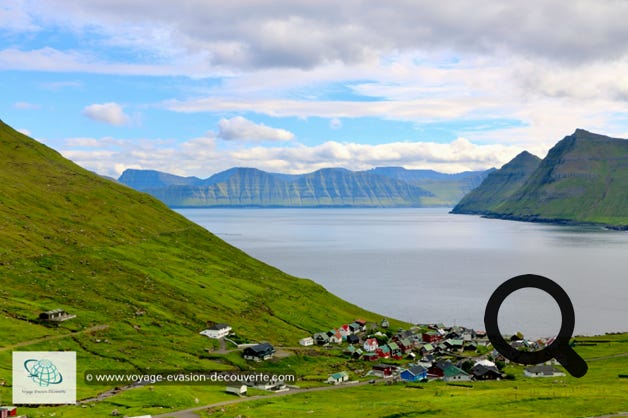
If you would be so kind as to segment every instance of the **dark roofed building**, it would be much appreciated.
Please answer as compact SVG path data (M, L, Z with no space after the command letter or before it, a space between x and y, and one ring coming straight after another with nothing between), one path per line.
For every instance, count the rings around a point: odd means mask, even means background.
M260 361L267 360L273 357L275 350L271 344L267 343L261 343L250 347L246 347L243 352L244 359L251 360Z
M62 322L76 317L76 315L68 314L65 310L61 309L56 309L40 313L39 318L41 320L52 322Z
M471 373L476 380L493 380L500 379L502 376L501 372L498 370L496 366L489 366L481 364L477 364L471 369Z

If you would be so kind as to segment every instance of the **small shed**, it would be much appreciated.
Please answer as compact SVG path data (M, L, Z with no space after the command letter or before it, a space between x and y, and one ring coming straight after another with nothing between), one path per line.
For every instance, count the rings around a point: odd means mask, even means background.
M299 340L299 344L303 346L312 346L314 343L314 339L311 337L304 337Z
M76 315L69 314L63 309L57 308L57 309L46 311L39 314L39 319L44 321L53 322L62 322L76 317Z
M235 394L239 396L242 396L247 394L247 387L246 385L241 383L236 383L238 384L233 384L226 386L225 392Z

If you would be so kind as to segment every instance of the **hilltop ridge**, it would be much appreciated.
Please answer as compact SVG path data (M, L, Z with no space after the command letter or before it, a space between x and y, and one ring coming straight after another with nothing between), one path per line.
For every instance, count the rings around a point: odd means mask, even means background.
M491 175L475 190L468 195L453 209L452 213L478 213L491 217L516 220L573 224L577 223L596 224L618 229L628 229L628 140L592 133L583 129L577 129L574 133L563 138L550 150L545 158L537 163L526 157L527 163L521 165L521 155ZM494 186L496 177L503 180L499 187ZM513 167L520 167L516 176L512 176Z
M120 182L136 189L150 194L172 207L395 207L452 206L467 192L480 184L487 172L483 171L446 174L428 170L410 170L400 167L377 168L365 171L353 171L343 168L325 168L309 173L297 174L270 173L258 169L245 167L235 167L215 174L205 180L195 177L181 177L152 170L127 169L119 178Z

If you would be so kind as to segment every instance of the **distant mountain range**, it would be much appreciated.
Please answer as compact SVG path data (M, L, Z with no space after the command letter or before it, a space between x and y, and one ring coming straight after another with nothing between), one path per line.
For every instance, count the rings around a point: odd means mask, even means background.
M296 175L267 172L252 168L233 168L216 174L206 179L194 177L183 177L152 170L126 170L117 181L137 190L148 193L172 207L411 207L452 206L469 191L478 186L490 171L473 171L455 174L445 174L430 170L410 170L399 167L383 167L365 171L352 171L342 168L328 168L305 174Z
M543 160L526 152L520 154L500 169L488 175L481 185L464 197L453 209L451 213L482 214L491 217L518 220L561 223L587 223L604 225L619 229L628 229L628 140L604 136L579 129L557 143Z

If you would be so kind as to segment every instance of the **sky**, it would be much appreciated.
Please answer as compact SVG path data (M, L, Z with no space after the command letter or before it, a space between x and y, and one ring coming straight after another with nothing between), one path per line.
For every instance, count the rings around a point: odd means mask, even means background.
M116 178L127 168L148 169L204 178L231 167L253 167L273 172L304 173L327 167L344 167L356 171L389 165L452 172L500 167L525 149L543 158L555 143L578 128L617 137L628 138L628 1L620 0L434 1L286 0L263 1L165 0L3 0L0 4L0 120L51 147L87 169Z

